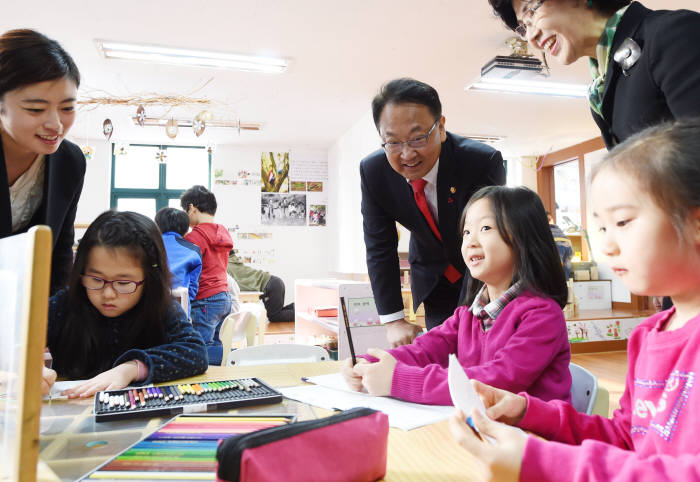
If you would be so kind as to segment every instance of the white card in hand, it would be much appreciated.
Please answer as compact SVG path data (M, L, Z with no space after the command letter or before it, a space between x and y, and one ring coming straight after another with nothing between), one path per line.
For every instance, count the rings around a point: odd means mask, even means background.
M468 418L471 414L475 407L482 415L486 416L485 411L485 406L470 382L470 381L463 368L454 354L450 354L448 368L448 384L450 393L454 406L460 409Z
M455 407L460 409L467 417L467 422L476 432L480 432L476 428L471 420L471 414L474 408L486 418L485 408L484 404L471 383L463 368L454 354L450 354L448 360L448 385L453 404ZM496 440L489 436L481 434L486 440L492 444L496 445Z

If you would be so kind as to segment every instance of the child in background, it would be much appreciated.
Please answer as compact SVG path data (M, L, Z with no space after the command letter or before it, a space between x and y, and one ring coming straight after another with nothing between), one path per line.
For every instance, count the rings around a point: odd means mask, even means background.
M189 230L189 217L184 211L169 207L164 207L158 211L155 217L155 221L161 232L167 256L169 269L172 275L172 288L183 287L188 288L189 302L190 307L196 297L199 286L199 279L202 268L202 257L200 248L182 237ZM189 319L190 313L187 313Z
M107 211L99 216L88 228L78 247L67 290L61 290L50 299L47 344L53 357L53 367L60 377L89 380L67 391L70 397L87 397L98 391L120 389L133 384L149 384L198 375L207 369L206 349L200 335L192 328L181 307L170 295L170 275L161 235L153 221L138 213Z
M225 317L230 314L232 302L228 289L226 271L229 252L233 246L232 240L225 226L215 223L214 218L217 208L217 203L214 194L201 185L196 185L184 192L180 199L182 209L187 212L192 230L184 238L199 247L202 254L202 271L200 276L198 293L191 305L191 315L193 324L206 343L210 365L220 365L223 355L222 344L219 337L219 331Z
M366 388L371 395L387 395L413 402L444 405L452 405L447 380L448 355L454 353L470 378L480 380L503 388L527 391L546 399L570 400L571 377L569 372L570 348L562 307L566 304L567 291L560 259L552 238L543 206L537 194L526 188L490 186L481 189L472 196L462 214L462 255L471 274L466 305L458 307L453 315L441 325L416 338L412 344L386 351L373 349L353 367L350 360L346 360L342 370L348 384L357 391Z
M650 317L635 328L628 341L628 371L625 390L612 419L578 413L568 403L543 401L523 393L517 395L475 382L491 419L522 427L544 438L531 436L473 413L472 417L479 429L497 440L497 445L480 442L464 424L464 414L458 412L450 421L454 436L498 481L515 480L638 480L661 481L700 480L700 444L697 437L700 397L696 378L700 369L700 185L700 120L663 125L647 129L614 148L592 173L591 192L593 215L602 232L601 247L613 270L633 293L640 295L670 295L674 307Z

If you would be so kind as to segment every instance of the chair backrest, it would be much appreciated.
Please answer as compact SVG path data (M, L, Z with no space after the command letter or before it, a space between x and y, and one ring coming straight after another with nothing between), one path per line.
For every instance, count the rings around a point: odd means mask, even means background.
M598 394L598 383L596 378L591 372L580 366L570 362L569 368L572 378L571 396L572 400L572 404L577 411L588 414L592 414L594 405Z
M179 287L171 289L171 294L181 305L188 319L190 319L189 306L189 293L187 287Z
M222 343L223 351L221 366L226 366L228 353L231 351L234 342L244 340L247 342L244 346L248 346L248 342L250 338L254 339L255 329L255 320L250 312L239 312L227 316L224 320L220 329L219 336ZM252 336L249 335L252 328Z
M228 366L234 366L271 364L282 363L297 363L325 361L330 359L328 352L323 348L319 346L294 344L270 344L268 345L258 345L230 352L228 356Z
M259 335L258 344L264 344L264 333L266 332L269 321L267 317L267 312L261 300L257 302L241 302L239 308L240 312L249 312L255 320L255 324L258 330ZM251 338L248 339L248 346L252 346L255 341L254 330Z

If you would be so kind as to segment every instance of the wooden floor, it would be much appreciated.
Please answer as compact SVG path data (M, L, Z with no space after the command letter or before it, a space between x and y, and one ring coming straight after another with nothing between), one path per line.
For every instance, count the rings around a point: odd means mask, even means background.
M572 355L572 362L582 366L592 372L598 378L598 383L606 388L610 395L610 403L609 416L618 408L620 398L624 389L627 366L627 355L625 351L578 354ZM294 322L276 322L269 324L265 336L265 343L293 343Z

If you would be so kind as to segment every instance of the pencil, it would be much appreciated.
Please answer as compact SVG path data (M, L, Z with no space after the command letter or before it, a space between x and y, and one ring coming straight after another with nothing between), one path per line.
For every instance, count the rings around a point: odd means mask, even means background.
M352 362L353 366L357 364L356 356L355 354L353 342L350 329L346 306L344 297L340 297L340 300L343 313L344 320L348 341Z

